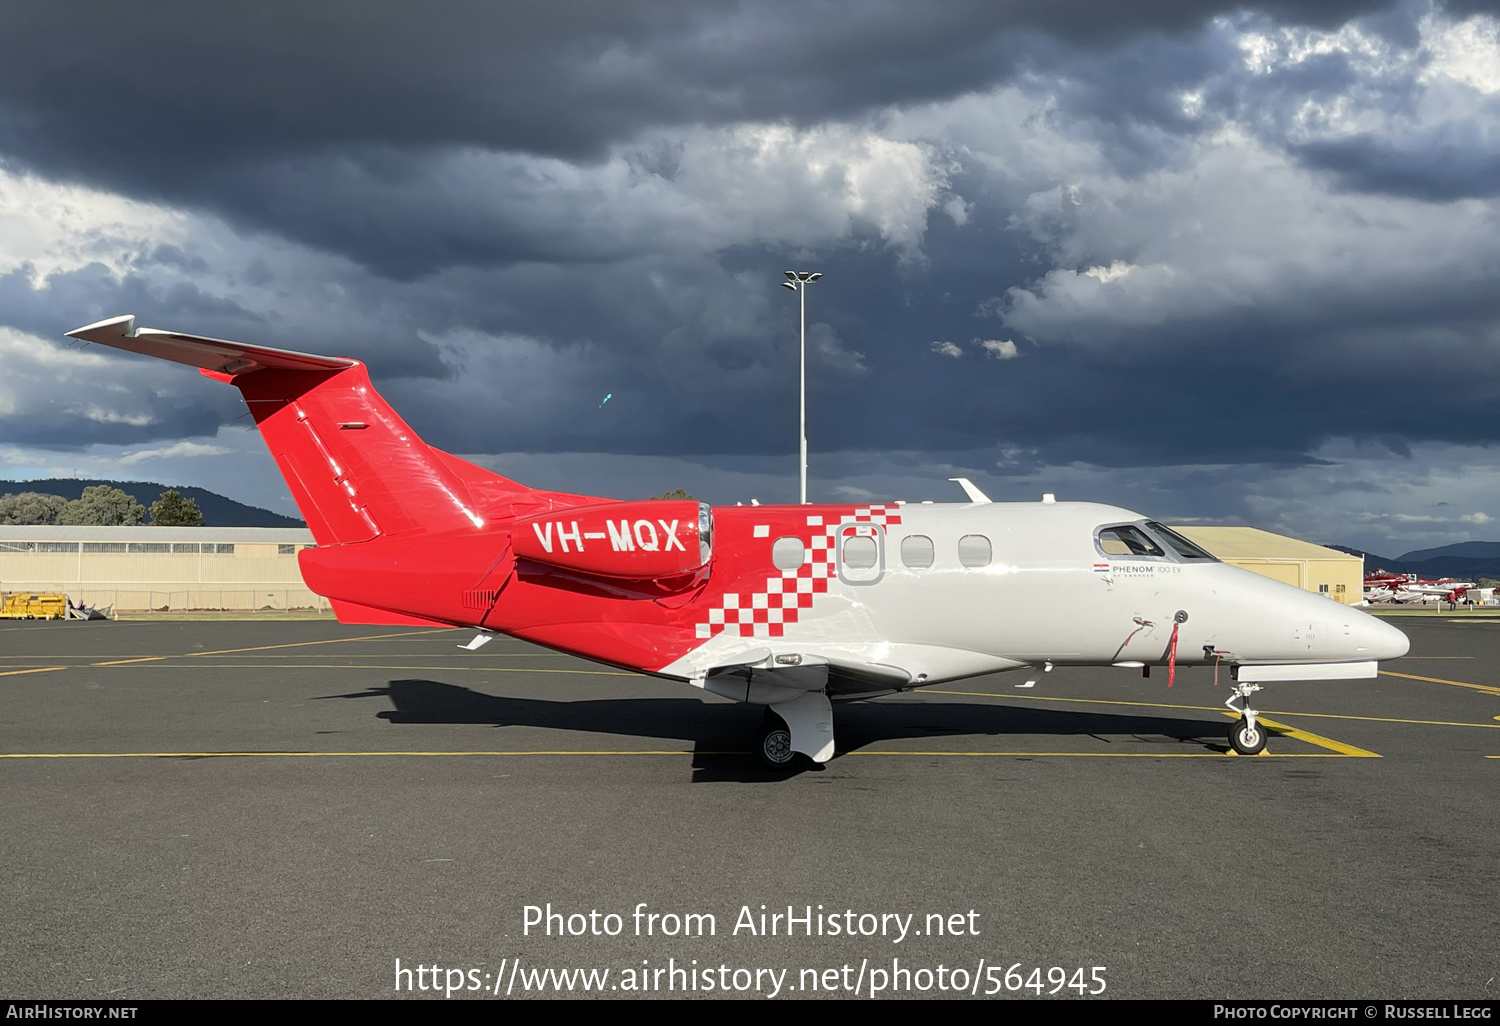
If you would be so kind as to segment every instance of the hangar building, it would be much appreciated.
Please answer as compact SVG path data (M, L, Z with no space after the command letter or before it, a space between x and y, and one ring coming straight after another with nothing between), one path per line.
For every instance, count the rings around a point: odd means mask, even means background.
M232 528L129 526L0 526L0 587L6 591L63 592L74 602L122 611L173 610L329 609L329 603L306 588L299 573L296 551L313 545L312 533L304 528Z
M1341 603L1358 606L1363 602L1363 558L1251 527L1173 526L1178 531L1224 562L1312 592L1324 594Z

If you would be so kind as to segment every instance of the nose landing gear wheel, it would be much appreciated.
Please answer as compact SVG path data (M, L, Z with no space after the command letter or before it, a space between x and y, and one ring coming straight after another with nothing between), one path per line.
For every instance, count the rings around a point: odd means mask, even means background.
M1267 739L1265 728L1257 722L1253 725L1244 719L1240 719L1229 730L1229 740L1234 750L1241 755L1257 755L1265 748Z
M792 741L790 730L782 719L768 710L765 720L756 732L754 749L757 757L764 768L774 771L787 771L794 767L798 756L791 746Z

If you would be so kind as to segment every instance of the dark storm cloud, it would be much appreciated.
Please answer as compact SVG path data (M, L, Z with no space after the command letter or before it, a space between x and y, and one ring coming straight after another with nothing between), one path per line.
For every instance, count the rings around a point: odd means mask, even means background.
M1500 137L1490 137L1472 123L1397 141L1369 136L1316 142L1294 147L1294 152L1308 165L1335 173L1344 188L1409 196L1435 202L1500 194Z
M1332 173L1341 189L1388 193L1434 201L1495 194L1500 186L1500 135L1491 128L1500 112L1500 99L1478 94L1459 84L1423 81L1423 73L1436 59L1430 53L1412 60L1383 61L1382 57L1338 47L1289 60L1281 52L1264 67L1247 68L1239 34L1259 30L1284 47L1281 31L1299 27L1334 29L1348 17L1366 37L1397 52L1413 53L1421 42L1419 26L1424 15L1443 12L1455 17L1500 13L1500 0L1432 4L1412 0L1396 6L1349 11L1319 22L1251 5L1214 12L1222 17L1200 32L1144 33L1125 44L1088 50L1071 37L1031 33L1000 47L1025 80L1048 93L1076 136L1092 138L1105 147L1112 165L1124 175L1141 174L1176 161L1199 135L1227 121L1257 130L1270 144L1285 148L1309 168ZM1317 118L1336 111L1383 123L1377 130L1319 123ZM1196 109L1185 110L1184 95L1197 95Z
M540 4L259 3L59 4L34 0L0 9L0 36L14 42L0 68L0 151L48 175L79 179L136 195L218 211L236 221L344 252L393 274L412 274L462 261L609 259L621 240L556 237L521 215L465 210L475 198L438 180L433 157L469 148L595 161L613 145L653 128L763 120L809 123L851 116L888 104L938 99L1002 80L1024 57L1026 33L1096 50L1142 34L1182 32L1240 4L1171 0L1134 4L1032 0L940 4L809 2L796 5L619 0ZM1375 0L1269 1L1254 6L1280 19L1328 24L1386 5Z
M29 266L0 276L0 304L5 324L44 338L59 338L68 330L125 310L140 310L148 316L170 321L191 319L194 323L207 325L221 333L242 335L263 330L264 318L228 299L207 293L191 282L177 282L163 289L154 288L146 278L138 275L115 276L103 266L97 264L74 271L50 275L41 288L33 288Z
M389 399L428 440L453 452L721 458L749 468L785 468L796 445L796 300L777 285L788 265L827 273L810 295L809 428L814 464L849 476L931 477L934 463L1030 497L1049 473L1067 481L1085 462L1114 475L1111 496L1184 494L1204 510L1241 468L1321 468L1328 438L1366 438L1380 460L1423 443L1500 440L1500 424L1435 411L1493 409L1494 251L1472 231L1453 231L1450 260L1420 232L1428 212L1380 205L1478 195L1492 165L1485 133L1429 123L1411 70L1387 76L1336 52L1251 73L1237 41L1242 30L1345 23L1409 49L1425 4L1056 4L1003 4L690 4L459 5L434 24L427 10L386 5L118 8L9 4L0 29L26 41L0 69L0 153L15 167L163 202L189 223L117 265L0 275L0 322L50 339L86 321L129 311L148 325L362 358ZM242 414L231 393L178 369L113 355L49 391L44 368L27 379L36 398L0 420L8 438L60 446L204 436ZM1299 104L1348 97L1418 127L1337 140L1295 136ZM1103 293L1070 295L1067 287L1117 263L1142 267ZM981 341L1015 343L1015 359L987 359ZM1227 125L1254 139L1228 148L1211 140ZM1421 167L1434 139L1448 140L1442 167ZM1215 471L1147 472L1165 464L1219 466ZM1404 227L1372 238L1360 226L1388 221ZM1246 469L1237 496L1273 471ZM955 341L960 359L934 354L935 340Z
M25 0L6 5L0 28L15 46L0 73L14 138L31 137L39 148L107 150L130 157L166 147L187 151L153 156L197 163L193 150L233 160L248 153L297 152L354 142L383 142L398 146L460 144L579 157L654 125L789 117L810 120L844 116L885 103L919 101L985 85L1007 70L994 65L992 47L1009 32L1030 29L1087 46L1102 46L1142 32L1176 32L1247 4L1173 0L1133 4L1023 0L940 4L808 2L795 6L691 0L592 0L541 4L348 2L223 4L184 2L125 7L105 0L65 5ZM1268 1L1249 5L1283 21L1331 25L1389 4L1374 0Z
M1303 463L1331 437L1366 438L1397 456L1409 456L1412 442L1495 443L1500 432L1483 418L1433 416L1434 410L1487 410L1500 403L1500 381L1493 372L1494 273L1449 280L1436 273L1402 287L1357 289L1330 283L1318 306L1289 294L1284 304L1248 301L1206 314L1163 315L1163 323L1146 326L1119 324L1109 330L1108 344L1046 346L999 372L1022 380L989 403L973 392L941 408L944 422L977 437L987 420L1011 443L1037 446L1053 464L1081 461L1115 467L1186 463Z

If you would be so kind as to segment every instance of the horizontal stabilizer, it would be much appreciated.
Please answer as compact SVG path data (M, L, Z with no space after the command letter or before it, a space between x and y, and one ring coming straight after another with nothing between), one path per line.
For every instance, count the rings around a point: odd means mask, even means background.
M300 353L148 328L136 328L133 314L100 321L68 332L71 337L231 376L267 369L325 371L338 371L355 365L353 360Z

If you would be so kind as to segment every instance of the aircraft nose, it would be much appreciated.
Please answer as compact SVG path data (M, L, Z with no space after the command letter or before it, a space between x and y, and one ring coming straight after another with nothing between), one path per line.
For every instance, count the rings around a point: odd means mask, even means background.
M1365 614L1357 628L1359 646L1366 650L1362 655L1366 658L1378 660L1386 660L1398 658L1408 653L1410 645L1408 637L1400 630L1378 618Z

